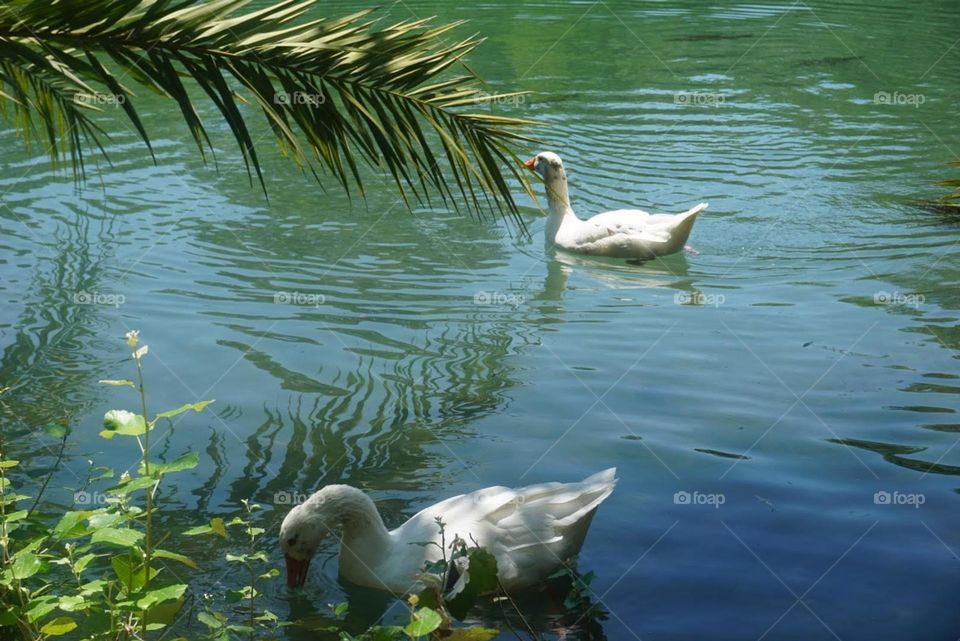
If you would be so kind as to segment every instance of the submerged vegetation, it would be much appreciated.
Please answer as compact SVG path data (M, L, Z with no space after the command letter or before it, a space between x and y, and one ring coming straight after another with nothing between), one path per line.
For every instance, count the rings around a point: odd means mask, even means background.
M953 188L952 192L943 196L936 201L936 204L942 207L952 208L954 212L960 209L960 178L956 178L938 182L937 184L944 187ZM949 166L960 168L960 160L949 162Z
M952 190L952 191L932 200L922 200L913 204L921 208L942 216L950 220L960 217L960 178L954 178L938 181L935 184L940 187L945 187ZM946 163L953 168L960 168L960 159Z

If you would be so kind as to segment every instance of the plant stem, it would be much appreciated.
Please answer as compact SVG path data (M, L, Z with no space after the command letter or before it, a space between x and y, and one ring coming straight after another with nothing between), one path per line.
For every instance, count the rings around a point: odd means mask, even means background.
M151 422L149 422L142 365L140 358L135 352L134 358L137 369L142 412L145 428L142 456L145 476L150 476L150 464L149 457ZM144 547L145 551L144 568L145 566L143 591L149 590L152 549L153 545L152 534L153 494L157 486L147 487L146 498L145 531ZM144 639L146 636L146 622L142 620Z
M25 518L29 519L38 505L50 481L62 462L63 456L65 449L66 441L69 435L69 428L67 426L61 439L60 445L54 465L50 472L44 480ZM66 425L70 425L69 416L65 421Z
M247 565L250 576L250 619L249 624L251 629L250 636L251 641L255 638L255 633L256 625L255 618L256 614L255 603L255 581L256 583L255 570L252 563L249 559ZM247 527L250 539L248 556L252 556L255 552L255 541L256 537L253 532L251 523L252 513L250 506L246 505L247 517Z

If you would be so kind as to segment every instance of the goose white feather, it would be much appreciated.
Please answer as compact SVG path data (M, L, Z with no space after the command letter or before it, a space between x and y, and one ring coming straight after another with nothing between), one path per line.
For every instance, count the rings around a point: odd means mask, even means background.
M492 487L447 499L424 509L394 530L388 532L372 500L360 490L346 485L328 485L289 512L281 525L280 544L287 561L288 585L296 588L304 583L309 562L326 536L339 528L341 532L340 575L352 583L404 595L417 588L417 576L426 562L441 559L441 553L437 546L417 544L428 541L441 542L436 517L443 519L447 544L457 535L469 542L473 539L497 558L499 581L505 590L516 590L541 582L580 550L595 511L613 490L616 483L614 467L575 483L544 483L516 489Z
M571 209L566 173L559 155L551 152L541 152L524 164L543 179L550 213L546 228L546 242L568 251L596 255L641 260L647 260L682 250L690 234L698 214L708 207L707 203L701 203L685 212L677 214L651 214L643 210L624 209L605 212L584 220L579 219Z

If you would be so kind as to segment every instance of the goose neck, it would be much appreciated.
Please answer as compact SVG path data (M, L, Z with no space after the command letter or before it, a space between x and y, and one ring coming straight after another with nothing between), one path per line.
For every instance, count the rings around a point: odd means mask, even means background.
M546 227L546 239L548 243L554 244L561 227L575 224L576 218L570 205L566 176L562 176L545 184L548 206L550 213Z
M369 553L384 552L389 546L390 538L381 516L372 500L361 490L345 485L332 485L324 489L317 509L332 517L342 528L343 545L364 550Z
M552 215L560 218L573 213L570 204L567 182L565 176L561 176L545 184L548 206Z

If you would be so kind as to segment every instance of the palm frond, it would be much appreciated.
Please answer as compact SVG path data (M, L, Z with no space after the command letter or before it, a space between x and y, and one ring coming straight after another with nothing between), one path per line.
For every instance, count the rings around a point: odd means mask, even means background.
M461 24L434 25L430 20L409 20L382 27L369 10L336 19L309 19L319 0L282 0L267 8L241 13L248 0L211 0L200 3L178 0L0 0L0 110L26 141L44 140L55 163L67 157L82 176L84 146L103 148L104 133L91 117L98 106L88 98L102 92L119 105L147 147L151 139L138 113L135 94L126 83L134 83L175 101L201 155L214 149L191 89L198 86L215 106L237 142L249 176L256 176L266 193L266 182L256 150L257 136L243 106L248 103L260 109L282 153L316 176L318 167L349 191L354 187L363 193L362 164L388 170L405 201L426 201L437 192L446 203L463 198L478 212L487 200L502 212L518 213L506 178L512 175L532 195L513 147L529 140L524 133L534 122L461 109L491 101L462 60L482 42L476 37L445 42Z

